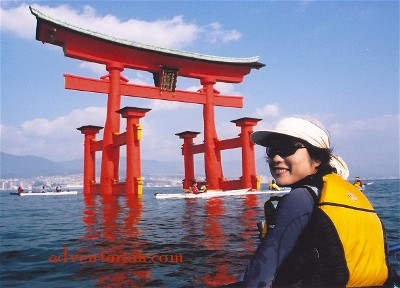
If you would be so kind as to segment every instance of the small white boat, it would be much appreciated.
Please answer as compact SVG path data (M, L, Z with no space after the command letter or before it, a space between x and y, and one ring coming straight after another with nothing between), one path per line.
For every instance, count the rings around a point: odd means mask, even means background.
M16 192L11 192L10 195L25 196L52 196L71 195L77 195L78 193L78 191L60 191L58 192L53 191L49 192L24 192L20 193Z
M255 190L247 189L239 189L235 190L228 190L224 191L220 190L209 190L205 192L197 194L189 193L155 193L156 199L187 198L209 198L214 197L235 196L241 196L259 194L268 194L275 195L289 192L291 189L284 189L277 191L266 190L266 191Z

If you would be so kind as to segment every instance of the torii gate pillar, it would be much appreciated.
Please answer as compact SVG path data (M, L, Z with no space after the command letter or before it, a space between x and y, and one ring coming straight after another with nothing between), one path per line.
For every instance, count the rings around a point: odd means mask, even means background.
M175 134L175 135L179 136L180 139L184 139L184 142L182 146L182 153L184 157L184 179L182 184L184 189L188 189L191 185L191 180L195 179L194 166L194 155L192 149L194 143L193 140L200 132L187 131L179 133Z
M95 154L96 150L94 146L96 142L96 136L103 127L97 126L87 125L76 129L82 132L81 133L85 135L84 144L84 172L83 187L83 191L85 195L92 194L92 186L95 182L96 177L95 166Z
M201 83L203 86L203 91L205 94L206 99L203 110L204 128L204 138L205 150L204 154L205 172L207 184L209 189L214 190L220 189L220 181L222 181L223 177L221 161L221 154L219 149L217 149L218 138L215 126L214 96L216 94L220 93L214 89L215 80L207 78L204 79L201 79Z
M126 146L127 151L126 160L126 182L125 187L126 195L141 195L142 193L143 181L141 175L141 161L140 144L142 132L142 129L139 122L139 119L145 116L146 113L152 109L139 108L135 107L125 107L116 112L121 114L122 117L127 119L126 136Z
M112 63L107 63L106 68L109 74L101 78L109 77L109 90L107 108L107 114L104 131L103 140L103 145L101 171L101 178L100 185L102 194L106 195L110 195L114 192L112 187L114 183L118 183L119 179L119 165L120 151L119 147L113 147L113 135L119 134L120 124L120 116L116 111L120 109L121 103L121 80L127 82L121 75L121 73L124 69L123 64L111 62Z
M253 127L257 125L257 124L261 119L246 117L231 121L241 128L240 139L242 151L242 187L251 187L255 189L259 190L258 184L259 182L257 178L256 171L254 144L251 140L250 136L253 131Z

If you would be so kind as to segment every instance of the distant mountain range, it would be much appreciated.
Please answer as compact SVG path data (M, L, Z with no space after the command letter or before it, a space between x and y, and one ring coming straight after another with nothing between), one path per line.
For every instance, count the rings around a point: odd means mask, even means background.
M43 158L35 156L18 156L0 152L0 178L6 179L9 178L25 178L43 176L70 175L83 173L83 159L79 159L70 161L56 162ZM142 171L143 175L184 175L183 159L178 161L168 161L142 160ZM229 160L223 162L224 175L235 179L241 175L241 165L240 161ZM196 175L200 176L204 176L204 168L203 161L197 161L195 164ZM125 174L126 165L125 158L121 157L120 164L120 176ZM265 159L258 159L257 167L265 167ZM98 174L100 170L100 159L97 159L96 170Z
M83 159L60 162L56 162L43 158L35 156L18 156L0 152L0 163L1 169L0 178L25 178L43 176L68 175L83 173ZM163 162L151 160L142 160L142 174L168 175L183 174L183 164L179 161ZM124 175L126 167L125 162L125 158L121 158L120 163L121 175ZM97 159L96 169L99 173L101 163L100 159Z
M0 177L3 178L25 178L39 176L50 176L54 175L75 174L80 172L79 169L74 170L64 167L61 163L57 163L40 157L32 156L17 156L1 152L0 165L1 170Z

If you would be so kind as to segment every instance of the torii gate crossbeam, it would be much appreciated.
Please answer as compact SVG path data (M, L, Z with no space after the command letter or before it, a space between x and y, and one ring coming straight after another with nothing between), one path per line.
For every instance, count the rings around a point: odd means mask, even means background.
M170 101L174 101L197 104L205 104L206 100L203 92L193 92L181 90L175 90L174 92L168 91L163 91L160 93L159 87L153 87L135 84L121 83L121 95L151 99L156 99ZM65 88L67 89L90 92L101 93L107 94L109 87L109 81L83 77L67 74L65 74ZM243 96L214 95L214 105L226 107L241 108L243 107Z

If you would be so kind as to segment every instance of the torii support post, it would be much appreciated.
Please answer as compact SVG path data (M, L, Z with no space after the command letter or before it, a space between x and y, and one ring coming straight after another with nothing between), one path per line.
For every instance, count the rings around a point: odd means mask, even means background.
M119 134L120 124L120 116L116 111L120 109L121 101L121 94L120 89L121 81L126 82L126 80L120 75L124 68L120 63L113 62L111 63L107 63L106 67L109 74L104 77L109 77L109 90L107 108L107 114L103 139L103 146L100 187L102 195L111 195L113 192L113 184L118 183L119 181L119 161L120 151L119 147L114 147L113 135Z
M259 189L259 186L256 173L255 153L254 148L254 144L251 140L250 136L253 131L253 127L257 125L257 123L262 119L244 117L236 120L232 120L231 122L242 128L241 129L240 138L242 150L242 187L250 187L253 189Z
M151 109L140 108L136 107L125 107L117 111L122 117L127 119L126 136L127 153L126 160L126 182L125 187L126 191L126 195L141 195L142 193L143 181L141 173L141 161L140 144L142 132L139 119L145 116L145 114L151 110Z
M96 142L96 136L103 127L97 126L88 125L77 128L81 133L85 135L84 142L84 172L83 187L83 191L85 195L93 194L92 184L94 184L96 179L95 158L95 153L96 151L92 144Z
M217 190L221 189L220 185L223 178L221 159L221 155L220 150L216 149L217 148L218 138L215 126L214 95L220 93L214 89L215 80L210 78L206 78L201 80L201 84L203 85L203 91L205 95L206 99L203 110L204 132L204 138L205 150L204 154L205 172L206 177L208 186L210 190Z
M195 179L194 166L194 154L192 150L193 144L193 139L197 137L197 135L201 133L199 132L187 131L179 133L175 134L175 135L179 136L180 139L184 139L184 142L182 146L182 153L184 157L184 171L183 189L189 189L192 180Z

